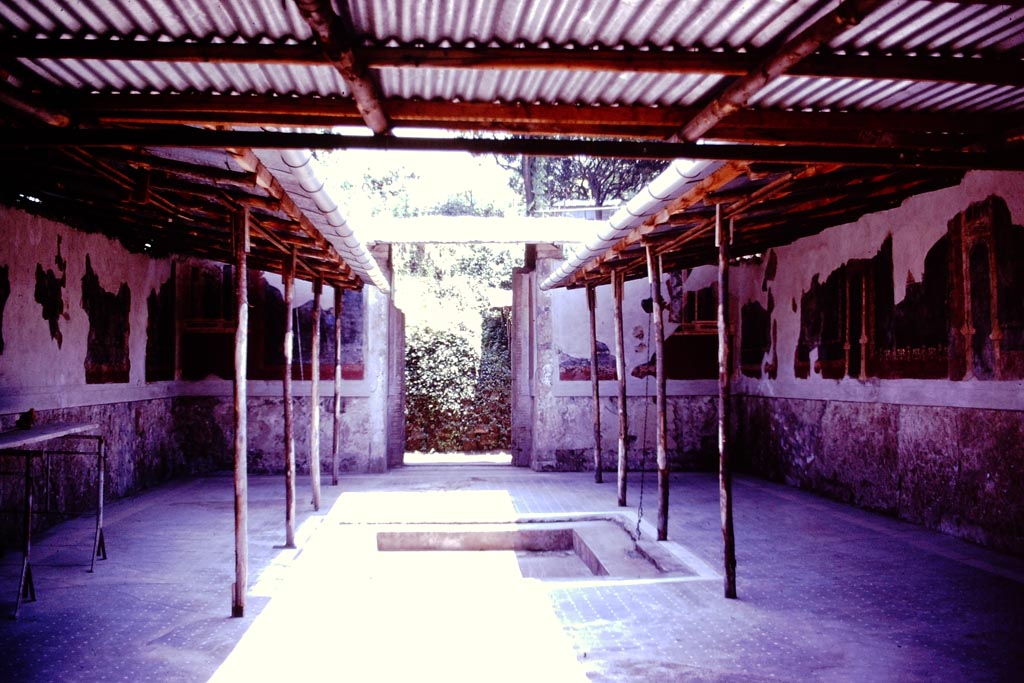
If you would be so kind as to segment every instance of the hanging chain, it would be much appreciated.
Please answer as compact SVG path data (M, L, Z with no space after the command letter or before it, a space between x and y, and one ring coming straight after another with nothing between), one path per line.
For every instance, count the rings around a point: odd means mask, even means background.
M294 319L293 325L296 341L296 345L298 352L298 361L300 372L300 381L304 381L304 370L302 354L301 332L299 322L299 312L297 308L293 309Z
M641 451L640 484L639 498L637 514L636 536L638 540L642 537L641 527L641 523L643 516L643 507L644 485L646 466L647 445L648 431L648 420L649 408L648 404L649 394L649 384L650 374L645 374L644 385L644 413L642 446ZM651 316L648 316L647 340L650 345L651 325Z

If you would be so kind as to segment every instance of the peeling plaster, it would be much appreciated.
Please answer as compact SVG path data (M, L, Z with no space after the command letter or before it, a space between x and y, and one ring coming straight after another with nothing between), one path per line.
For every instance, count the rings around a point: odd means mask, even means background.
M58 278L53 269L43 270L42 264L36 265L34 299L41 306L42 319L47 321L51 338L57 342L58 348L62 347L63 335L59 325L60 318L69 319L63 296L63 291L67 283L67 262L62 256L61 251L62 237L57 235L57 253L55 257L55 264L62 275Z

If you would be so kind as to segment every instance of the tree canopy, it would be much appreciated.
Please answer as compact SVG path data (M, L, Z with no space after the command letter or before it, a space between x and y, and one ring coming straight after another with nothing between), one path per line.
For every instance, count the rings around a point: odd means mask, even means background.
M603 207L607 202L627 200L641 189L666 167L665 162L653 160L636 160L594 157L533 157L521 155L495 155L500 166L514 172L510 177L510 186L523 197L527 214L533 214L539 209L550 208L575 200L584 200Z

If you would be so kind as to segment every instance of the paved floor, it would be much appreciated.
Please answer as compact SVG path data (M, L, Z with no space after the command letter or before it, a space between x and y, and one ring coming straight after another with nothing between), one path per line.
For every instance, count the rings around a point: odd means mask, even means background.
M735 482L739 601L721 598L717 479L705 474L673 474L669 551L690 571L665 580L623 580L611 578L524 579L511 552L377 552L376 531L392 524L505 522L616 515L614 483L594 484L590 474L539 473L481 464L406 467L386 474L346 476L340 487L325 487L324 506L317 514L302 505L298 551L274 547L283 541L283 479L250 477L251 584L245 618L228 618L233 567L231 477L215 476L178 482L108 506L107 522L109 559L87 574L91 530L88 518L63 524L40 538L34 557L38 601L24 605L19 621L0 619L0 681L227 681L246 680L441 681L1021 681L1024 675L1024 561L781 486L742 477ZM19 558L9 553L0 560L0 612L13 607ZM655 517L654 477L648 476L644 520ZM629 493L634 526L640 488L634 476Z

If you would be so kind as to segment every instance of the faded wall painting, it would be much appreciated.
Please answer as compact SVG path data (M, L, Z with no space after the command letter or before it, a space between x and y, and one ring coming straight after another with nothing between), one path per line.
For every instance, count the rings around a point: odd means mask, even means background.
M994 195L969 207L949 221L946 233L926 252L923 275L919 283L908 272L904 300L894 303L894 278L891 236L873 258L849 261L820 281L816 275L799 301L800 333L794 356L794 375L805 379L813 372L827 379L854 378L979 379L983 380L1024 379L1024 228L1012 224L1005 201ZM745 314L743 337L750 342L752 357L755 339L763 340L764 319Z
M159 290L153 289L147 299L147 307L148 311L146 337L145 382L174 380L175 348L175 267L172 262L171 277L160 286Z
M123 281L115 294L103 289L87 254L85 263L86 271L82 279L82 291L81 304L89 319L89 328L84 365L87 383L128 383L130 374L130 360L129 349L131 292L127 283Z
M670 380L714 379L718 376L717 345L717 288L713 269L688 269L665 273L662 292L665 303L665 377ZM553 316L556 322L555 341L559 364L559 380L569 382L590 382L589 316L584 290L561 291L553 298ZM644 380L655 375L656 356L650 339L654 329L651 320L652 304L648 282L644 279L626 282L623 310L627 379ZM614 327L610 286L597 287L598 339L597 343L599 380L615 380ZM635 389L643 388L643 383L636 383Z
M236 324L234 281L234 269L230 265L211 263L186 263L181 266L182 314L180 341L181 370L182 380L200 380L210 376L231 380L234 376L234 339Z
M276 277L272 283L263 273L254 273L250 281L251 301L253 308L250 320L250 376L255 379L280 379L284 370L284 343L285 317L284 298ZM364 300L362 291L344 290L342 294L342 342L341 355L343 380L359 380L364 378L365 370L364 327ZM311 377L312 325L313 301L308 301L292 310L293 343L292 348L292 374L294 379L307 380ZM321 304L320 326L320 375L322 379L333 379L335 353L333 292L325 289Z

